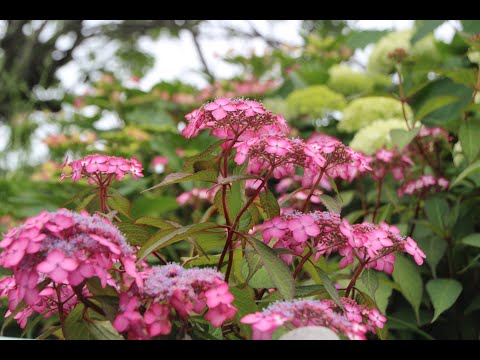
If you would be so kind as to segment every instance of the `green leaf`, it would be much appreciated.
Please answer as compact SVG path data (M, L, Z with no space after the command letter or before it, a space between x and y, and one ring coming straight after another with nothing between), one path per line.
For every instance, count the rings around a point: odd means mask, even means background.
M418 133L420 129L421 128L417 127L409 131L401 129L394 129L390 130L390 136L392 140L393 145L397 146L401 152L412 140L413 140Z
M249 236L247 238L258 254L261 258L267 271L281 296L285 299L292 299L295 294L295 282L291 271L287 265L277 256L276 252L261 241L253 237Z
M64 207L70 203L76 200L77 199L82 197L90 192L94 191L94 189L90 187L86 189L75 195L70 199L64 203L63 203L62 207Z
M202 152L196 155L190 157L186 159L183 167L183 171L188 172L194 172L195 164L196 163L210 157L220 149L221 145L224 141L225 140L219 140L209 146Z
M420 121L428 115L433 112L437 110L454 102L459 100L459 98L454 96L439 96L428 99L416 112L415 121Z
M331 176L327 174L328 179L330 184L335 192L340 198L341 201L343 201L340 193L338 189L337 185L335 181Z
M427 35L432 32L444 22L444 20L425 20L418 28L415 33L410 40L412 45L424 38Z
M136 246L141 246L152 236L149 230L143 226L126 222L114 222L115 226L124 234L130 244Z
M370 295L375 302L375 294L377 290L379 287L379 282L378 277L375 271L370 269L364 269L360 278L360 279L366 287Z
M383 206L381 211L378 217L378 219L377 223L380 223L386 221L386 220L391 214L393 209L393 205L390 203L386 204L388 205Z
M66 340L123 340L123 337L115 330L110 322L105 320L92 320L92 312L90 312L90 319L86 320L83 315L85 308L83 304L78 304L70 313L65 320L65 326L64 324L65 331L64 335Z
M456 83L464 85L469 87L474 88L477 80L477 76L478 70L471 68L456 68L454 69L445 69L435 70L436 72L449 78Z
M364 30L362 31L357 31L350 33L346 39L346 45L352 49L363 48L372 43L375 43L389 32L385 30Z
M467 315L475 311L480 309L480 295L477 295L467 307L464 312L465 315Z
M120 193L116 192L116 194L109 197L107 201L107 202L109 206L112 210L115 210L121 213L129 218L132 216L130 215L131 209L131 204L129 200L121 195Z
M247 180L250 179L259 179L259 177L258 176L250 175L245 175L242 174L238 175L232 175L225 178L222 178L219 182L218 180L218 184L223 185L225 185L230 184L234 182Z
M239 322L245 316L249 314L255 313L257 310L257 306L253 298L246 290L247 289L242 290L237 287L230 287L230 291L234 297L233 304L237 309L237 312L234 318L235 321L239 326L242 332L248 335L252 334L251 333L251 326Z
M467 159L469 163L472 163L477 157L480 151L480 119L472 118L462 123L460 127L458 135L462 148L463 153Z
M462 239L460 242L466 245L472 246L475 247L480 247L480 233L472 233Z
M445 222L444 215L449 212L449 207L448 203L445 199L437 197L432 197L427 200L425 204L425 211L428 219L433 225L437 227L441 230L445 230L446 226L445 227Z
M322 281L322 283L325 288L325 289L332 299L341 309L345 311L344 307L340 299L340 297L336 288L335 287L333 282L327 274L327 273L323 271L323 270L316 266L315 267Z
M90 195L84 198L76 208L77 213L78 212L81 210L85 209L98 194L90 194Z
M480 172L480 160L478 160L470 165L458 175L452 183L451 182L450 188L452 188L457 185L464 179L478 172Z
M432 302L434 309L434 314L433 318L431 322L433 323L439 316L441 314L452 306L456 301L460 294L462 290L462 284L456 280L452 279L433 279L426 284L426 288Z
M142 247L138 253L138 258L137 262L139 262L149 255L154 251L172 244L179 241L183 240L191 236L196 233L216 226L216 224L209 222L204 223L194 224L186 226L180 228L168 229L161 231L150 238L146 242Z
M280 215L280 208L277 200L275 196L267 189L264 190L266 191L261 192L260 197L260 202L261 206L267 215L269 220L275 217Z
M421 237L416 240L419 247L425 253L426 257L426 261L429 265L432 271L434 278L436 277L436 268L440 261L443 257L447 248L447 244L445 240L440 237L436 235L425 237Z
M401 255L397 255L393 275L394 281L400 286L402 295L409 301L413 308L418 322L419 320L419 309L423 294L423 282L418 270L418 266L408 259Z
M325 194L320 194L322 195L318 195L318 196L323 204L327 209L330 212L337 213L335 214L340 214L342 209L342 203L338 200L330 196Z
M203 170L196 173L173 173L166 176L164 180L160 183L154 186L142 191L142 193L148 191L165 186L177 183L191 181L199 181L212 182L216 182L217 178L217 171L213 169L206 169L208 170Z
M425 339L430 340L435 340L432 336L418 328L417 326L401 319L395 317L389 316L388 318L388 322L390 326L390 328L395 329L393 328L400 329L407 329L412 331L424 337Z
M144 216L139 218L135 220L135 224L152 226L160 229L164 229L175 228L176 226L169 222L161 219L148 216Z

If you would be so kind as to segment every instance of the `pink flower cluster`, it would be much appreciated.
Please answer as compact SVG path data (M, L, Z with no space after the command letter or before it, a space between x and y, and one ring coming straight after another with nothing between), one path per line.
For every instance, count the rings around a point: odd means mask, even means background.
M397 191L399 197L403 197L405 195L422 195L428 192L435 192L447 190L449 185L449 181L442 177L435 177L431 175L423 175L416 179L405 182Z
M343 246L345 242L345 237L339 232L340 220L339 215L329 212L316 211L306 214L296 210L286 212L282 216L274 218L263 223L263 229L262 233L263 241L268 244L274 239L278 239L272 247L289 249L297 256L302 255L308 244L308 239L314 239L314 245L318 251L316 257L327 252L329 253L337 247ZM291 254L282 254L281 257L287 263L291 263L294 255Z
M247 315L240 320L243 323L252 325L253 335L253 340L271 340L273 334L279 327L283 326L290 330L308 326L323 326L329 328L335 333L344 335L353 340L365 340L367 331L375 332L376 328L383 328L386 318L376 309L370 309L365 306L357 304L354 300L346 298L341 298L342 303L346 311L343 315L341 309L331 300L303 300L279 302L274 303L261 312Z
M139 177L143 177L142 169L143 170L142 164L135 158L127 159L119 157L96 154L92 155L89 155L79 160L69 162L67 158L64 167L71 167L71 175L67 176L64 172L62 175L61 180L67 177L71 177L73 182L80 180L83 177L88 178L88 180L91 185L96 184L104 187L109 185L115 177L120 182L126 174L131 174L136 181Z
M268 132L288 132L288 127L285 121L281 115L275 115L271 112L265 109L261 103L255 101L239 99L232 100L227 98L219 98L214 101L204 105L200 108L193 111L184 117L189 121L187 126L183 129L182 133L187 139L198 135L199 131L207 128L211 130L211 135L218 137L219 139L232 140L236 138L241 142ZM228 142L223 145L228 146Z
M349 264L353 263L355 257L360 261L366 265L365 268L373 268L377 270L392 274L394 269L395 257L394 252L406 252L413 256L418 265L422 265L425 255L412 238L401 236L398 228L381 222L378 226L367 222L360 224L350 225L346 219L343 219L343 223L340 227L340 232L347 238L347 244L338 251L343 257L340 263L340 268L344 268Z
M411 158L404 153L400 153L396 148L392 151L389 150L383 149L378 150L374 157L369 159L372 170L372 178L377 181L382 180L387 174L391 173L394 179L398 181L405 179L414 163Z
M270 243L273 239L277 240L273 246L275 248L282 248L291 250L294 254L286 254L280 255L285 262L290 263L294 255L301 256L308 244L316 249L316 260L323 254L329 254L336 250L343 257L340 262L340 268L344 268L353 263L355 257L364 264L366 268L372 268L392 274L395 260L394 252L407 252L413 256L418 265L422 265L425 254L418 247L415 241L409 237L405 238L399 234L398 228L382 223L378 226L370 223L350 225L346 219L341 220L339 215L329 212L317 211L305 214L297 210L286 212L281 216L273 218L263 224L262 236L265 243Z
M119 262L123 265L124 271L121 280L125 283L135 282L138 286L142 286L141 279L138 275L135 265L135 257L134 250L115 226L110 223L106 218L96 215L91 216L84 212L80 214L69 211L65 209L61 209L55 212L49 213L45 211L34 217L27 219L23 225L9 230L0 243L3 250L0 256L0 266L10 269L14 276L14 281L3 280L9 282L9 290L4 290L10 301L9 307L12 312L22 300L35 311L42 312L45 308L47 302L45 298L51 295L52 287L40 288L40 284L55 284L55 287L61 286L65 294L71 294L70 289L64 287L82 288L85 281L93 277L98 277L103 287L112 282L113 278L109 271Z
M187 205L191 205L196 206L202 202L212 203L215 195L215 190L210 188L194 188L190 191L184 192L176 198L177 203L182 206Z
M171 321L173 309L180 317L185 318L193 314L201 314L208 308L204 316L213 326L220 327L225 321L233 318L237 310L232 304L234 297L229 291L228 284L224 282L222 274L213 269L205 269L193 268L187 269L175 264L170 264L164 266L150 268L143 273L144 283L144 289L134 289L127 293L122 294L120 300L120 312L114 322L114 327L120 332L128 332L128 339L148 339L160 335L168 335L171 330ZM143 316L140 308L144 308Z
M438 127L429 128L424 126L422 126L417 135L418 137L422 138L426 137L441 138L445 138L446 140L450 140L450 137L448 131Z

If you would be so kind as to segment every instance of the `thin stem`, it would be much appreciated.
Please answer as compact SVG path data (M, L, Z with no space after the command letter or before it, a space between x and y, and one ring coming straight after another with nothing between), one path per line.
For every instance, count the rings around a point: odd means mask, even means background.
M375 223L376 217L380 204L383 181L383 178L380 178L378 182L378 189L377 194L375 207L373 212L372 221L374 223Z
M349 284L346 289L345 296L346 297L348 298L350 294L350 292L354 286L357 280L364 268L368 263L368 258L366 261L362 262L360 262Z
M399 79L399 91L401 104L403 116L408 130L412 130L411 129L408 119L406 115L406 111L405 106L406 100L404 95L403 82L400 67L397 72Z
M63 306L63 302L61 300L61 295L60 286L62 285L57 284L55 288L57 297L58 310L59 314L60 321L63 335L65 336L65 314Z
M86 307L90 308L99 314L103 316L105 316L106 315L102 308L101 308L97 305L84 296L82 292L83 284L80 285L75 287L72 286L72 288L79 301L83 303Z
M306 261L308 260L313 253L313 252L312 248L310 248L307 254L303 257L302 258L296 267L293 274L293 277L296 278Z
M312 187L309 194L306 199L304 205L302 209L302 212L306 213L305 212L307 209L310 202L310 200L313 195L313 194L325 173L326 166L327 168L328 160L327 162L321 170L319 175L316 181Z

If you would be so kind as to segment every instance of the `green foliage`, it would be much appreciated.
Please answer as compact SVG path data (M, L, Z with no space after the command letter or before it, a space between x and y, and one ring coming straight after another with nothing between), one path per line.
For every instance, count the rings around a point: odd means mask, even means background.
M331 90L327 87L323 85L316 85L293 91L287 98L288 112L293 117L309 116L312 117L323 117L328 112L336 110L341 110L346 106L346 101L342 95Z

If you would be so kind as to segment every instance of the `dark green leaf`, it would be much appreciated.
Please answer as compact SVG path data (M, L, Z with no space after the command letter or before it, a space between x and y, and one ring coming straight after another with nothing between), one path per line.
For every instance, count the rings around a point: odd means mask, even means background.
M267 271L281 296L285 299L292 299L295 294L295 282L289 268L277 255L272 249L256 238L249 236L247 238L258 254L261 258Z
M217 171L213 169L206 169L208 170L203 170L196 173L173 173L166 176L164 180L160 183L154 186L142 191L142 193L148 191L165 186L177 183L189 181L199 181L212 182L216 182L217 178Z
M170 222L161 219L148 216L144 216L139 218L135 220L135 224L152 226L161 229L167 229L176 227Z
M375 302L375 294L377 290L379 287L379 281L377 275L375 271L370 269L363 270L363 271L360 279L366 287L370 295Z
M186 239L196 233L210 228L214 228L217 224L208 222L204 223L194 224L190 225L179 228L168 229L161 231L150 238L146 242L142 247L138 253L138 262L142 260L149 255L154 251L172 244L179 241Z
M130 218L131 206L131 204L129 200L117 192L116 194L110 197L109 197L107 202L109 206L112 210L115 210L126 216Z
M419 320L419 310L423 294L423 282L418 270L418 266L408 259L401 255L397 255L393 274L393 278L400 287L403 295L413 307L418 322Z
M445 199L437 197L433 197L428 199L425 204L425 209L428 219L433 225L437 227L441 230L445 230L446 226L445 227L445 222L444 215L449 212L449 207L448 203Z
M335 287L333 282L327 274L323 270L316 266L315 267L322 281L324 287L327 292L332 299L341 309L345 311L344 307L340 299L340 297L336 288Z
M452 279L433 279L426 284L426 288L432 302L434 309L434 315L432 321L432 323L445 311L451 307L456 301L460 294L462 290L462 284L456 280Z
M419 108L415 115L415 121L420 121L428 115L433 112L437 110L454 102L459 100L459 98L455 96L438 96L429 99Z
M183 171L188 172L194 172L194 167L197 162L204 160L210 157L220 149L221 145L224 141L225 140L219 140L212 144L202 152L186 159L183 167Z
M363 48L372 43L375 43L389 32L385 30L363 30L361 31L356 31L349 34L346 40L346 45L352 49Z
M480 233L472 233L462 239L460 242L466 245L472 246L475 247L480 247Z
M456 83L464 85L472 88L476 86L475 85L477 80L477 76L478 70L471 68L458 68L454 69L442 69L435 71L453 80Z
M432 271L433 276L436 277L436 268L438 264L443 257L447 248L447 244L445 240L438 236L432 235L433 236L423 237L416 239L419 247L423 250L426 256L426 261L429 265Z
M267 189L260 194L260 202L261 206L267 215L269 220L275 217L280 215L280 208L277 200L275 196Z
M470 176L479 172L480 172L480 160L473 163L460 173L451 184L450 187L451 188L457 185L464 179Z
M476 118L472 118L462 123L460 127L458 136L461 144L463 153L467 159L468 163L472 163L477 157L480 151L480 119Z
M119 229L125 236L130 244L136 246L142 246L151 236L151 234L145 226L139 225L126 222L115 222L115 224Z

